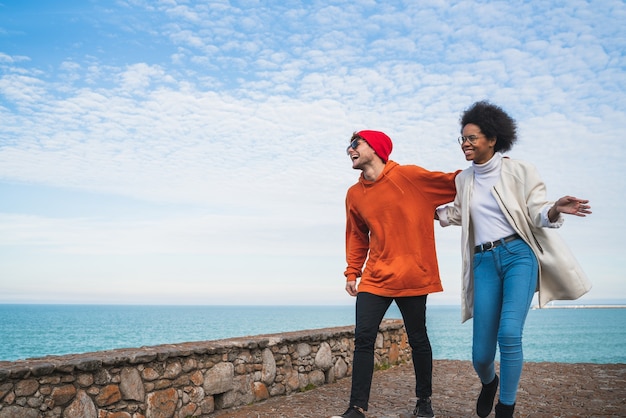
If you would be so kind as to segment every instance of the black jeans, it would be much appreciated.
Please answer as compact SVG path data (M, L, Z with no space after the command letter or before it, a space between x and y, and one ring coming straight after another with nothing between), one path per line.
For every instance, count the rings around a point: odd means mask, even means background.
M379 326L391 302L395 301L402 315L409 343L412 349L412 358L416 380L415 393L418 398L430 397L432 393L432 351L426 328L426 305L427 295L411 297L401 297L395 298L378 296L370 293L361 292L357 294L356 311L355 347L354 351L350 405L360 407L367 411L374 368L374 348Z

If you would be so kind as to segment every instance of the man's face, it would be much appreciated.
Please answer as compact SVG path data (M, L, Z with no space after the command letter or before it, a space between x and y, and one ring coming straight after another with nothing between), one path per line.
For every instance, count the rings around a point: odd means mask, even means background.
M353 140L350 145L347 149L347 153L351 160L353 169L358 169L362 170L368 164L372 162L374 158L378 158L373 150L365 140L361 138L356 138L358 139Z

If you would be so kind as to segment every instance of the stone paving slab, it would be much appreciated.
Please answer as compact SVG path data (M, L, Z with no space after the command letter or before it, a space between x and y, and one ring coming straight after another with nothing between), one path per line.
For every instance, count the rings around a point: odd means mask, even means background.
M525 363L522 375L515 416L533 418L570 417L626 417L626 364L603 364ZM255 404L223 411L217 411L207 417L214 418L326 418L345 411L349 399L350 377L338 382L322 386L310 391L272 398ZM434 360L432 405L437 418L475 417L475 402L480 390L480 383L468 361ZM396 418L412 409L415 403L413 367L405 364L387 370L375 372L367 418Z

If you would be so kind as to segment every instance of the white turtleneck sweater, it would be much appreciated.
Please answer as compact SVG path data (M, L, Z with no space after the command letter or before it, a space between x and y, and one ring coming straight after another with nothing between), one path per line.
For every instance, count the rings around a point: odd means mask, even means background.
M474 187L470 203L470 216L473 227L475 241L475 245L488 242L496 241L502 238L512 235L516 232L510 225L501 210L491 191L498 181L500 177L503 155L497 151L492 158L487 162L483 164L479 164L473 163L474 173Z

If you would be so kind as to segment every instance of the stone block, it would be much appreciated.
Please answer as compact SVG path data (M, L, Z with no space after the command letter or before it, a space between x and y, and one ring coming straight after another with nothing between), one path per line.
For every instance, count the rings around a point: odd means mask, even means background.
M95 400L97 405L101 407L111 405L121 400L122 396L120 391L118 385L111 384L104 387L96 397Z
M54 405L65 405L73 400L77 392L76 388L72 385L64 385L64 386L52 388L51 397L54 401Z
M176 390L172 388L155 392L148 394L147 401L146 418L172 418L176 410L178 399L178 394Z
M97 418L97 413L96 408L93 402L86 392L80 390L77 394L74 400L64 411L63 418Z
M276 377L276 364L275 360L274 355L271 350L265 348L262 353L262 364L261 381L266 385L271 385L274 381Z
M203 386L205 393L212 395L228 392L234 387L234 367L232 363L224 362L217 364L206 372L205 375Z
M331 347L327 342L322 342L315 357L315 366L323 370L327 370L331 368L333 364L332 353Z
M145 396L144 385L138 370L135 368L128 367L123 369L120 374L121 379L120 384L120 389L123 399L128 400L143 401Z

